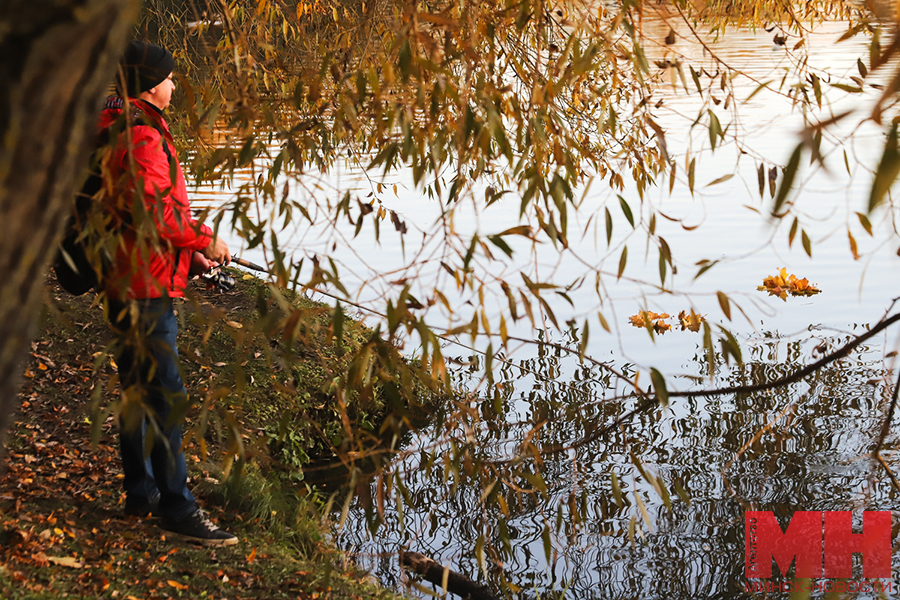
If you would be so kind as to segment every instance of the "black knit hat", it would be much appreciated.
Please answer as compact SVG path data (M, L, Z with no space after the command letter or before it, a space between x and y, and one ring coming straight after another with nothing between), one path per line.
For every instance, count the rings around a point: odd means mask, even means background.
M154 44L133 40L127 48L121 63L121 67L124 74L128 95L135 96L153 88L166 79L174 68L174 57L168 50Z

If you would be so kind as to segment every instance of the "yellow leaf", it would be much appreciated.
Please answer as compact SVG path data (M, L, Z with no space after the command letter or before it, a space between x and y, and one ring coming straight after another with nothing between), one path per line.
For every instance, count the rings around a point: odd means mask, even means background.
M689 314L685 311L681 311L678 316L680 324L682 330L688 330L694 332L699 332L703 320L703 316L697 315L692 309Z
M766 291L771 295L776 296L785 301L788 295L795 296L810 296L821 292L805 278L798 278L796 275L787 273L786 268L781 268L778 275L764 278L763 285L757 287L758 291Z
M853 253L854 260L858 260L859 258L857 243L852 233L848 230L848 236L852 255Z
M79 569L84 566L82 563L71 557L54 557L50 556L52 557L47 557L47 561L55 565Z
M179 590L184 590L188 589L189 586L181 583L174 580L168 580L167 582L169 586Z

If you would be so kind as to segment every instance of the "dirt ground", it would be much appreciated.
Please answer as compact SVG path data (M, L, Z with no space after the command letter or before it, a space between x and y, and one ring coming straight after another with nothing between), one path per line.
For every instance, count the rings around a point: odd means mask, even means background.
M125 517L114 415L102 408L116 395L114 369L103 352L112 337L98 307L91 305L92 293L76 299L49 285L46 296L55 308L48 311L25 365L20 409L7 441L4 476L0 480L0 598L111 598L134 599L179 598L355 598L394 597L351 566L328 542L327 527L321 522L308 524L312 548L298 550L296 543L270 530L265 522L219 504L214 495L203 495L201 483L214 477L215 471L205 466L193 441L185 449L194 491L214 522L238 535L241 543L231 548L210 549L174 544L158 526L156 518ZM199 290L212 306L232 312L253 307L255 299L239 289L225 296Z

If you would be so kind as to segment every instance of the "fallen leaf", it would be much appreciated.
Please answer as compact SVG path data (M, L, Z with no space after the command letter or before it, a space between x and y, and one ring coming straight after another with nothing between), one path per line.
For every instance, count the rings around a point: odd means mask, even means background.
M637 314L629 317L629 320L634 327L645 327L645 320L652 322L654 321L668 319L669 315L666 313L656 313L652 311L642 311Z
M242 328L242 324L235 321L226 321L226 324L233 328L240 329Z
M694 332L699 332L702 323L705 319L701 315L697 315L692 309L689 314L685 311L681 311L678 316L680 325L682 331L687 330Z
M641 328L652 327L655 332L662 334L669 330L672 327L664 321L670 318L670 315L666 313L656 313L652 311L642 311L637 314L629 317L629 321L633 326Z
M786 268L781 268L776 275L764 278L762 286L758 286L758 291L767 291L770 295L779 297L785 302L788 296L809 296L820 293L820 290L812 284L805 278L799 278L792 274L788 274Z
M254 547L250 554L246 557L246 562L251 563L255 560L257 553L257 548Z
M47 561L52 564L72 568L80 569L84 566L82 563L71 557L47 557Z
M189 586L173 580L168 580L167 582L169 586L179 590L184 590L188 589Z

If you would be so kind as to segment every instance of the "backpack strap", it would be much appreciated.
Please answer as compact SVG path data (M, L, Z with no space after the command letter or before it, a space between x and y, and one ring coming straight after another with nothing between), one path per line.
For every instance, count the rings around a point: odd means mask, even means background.
M166 142L174 143L169 133L163 128L156 115L151 115L144 111L138 103L130 103L130 107L128 114L130 127L147 126L154 128L159 133L162 140L162 145L171 169L174 158ZM120 96L112 95L107 98L104 108L107 109L122 110L125 106L125 99ZM96 147L104 145L107 141L101 139ZM107 140L109 135L108 129L104 130ZM121 117L125 117L124 110Z

